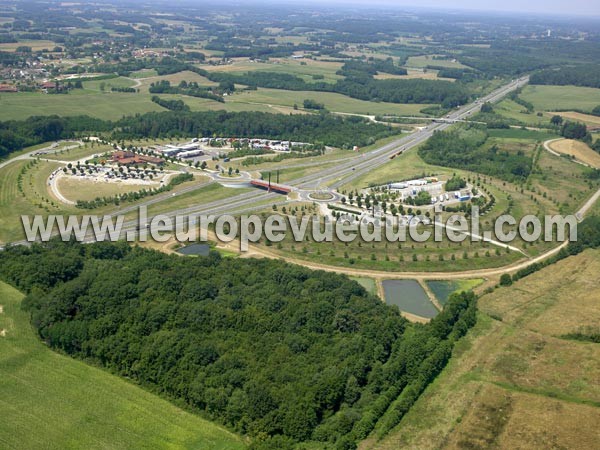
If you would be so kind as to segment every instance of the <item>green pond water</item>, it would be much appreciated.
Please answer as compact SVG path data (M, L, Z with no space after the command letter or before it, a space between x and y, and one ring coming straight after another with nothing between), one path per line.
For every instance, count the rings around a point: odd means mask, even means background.
M420 317L431 318L435 317L439 312L430 301L426 293L419 283L415 280L384 280L382 283L385 295L385 300L387 304L396 305L402 311L420 316Z
M189 255L208 256L210 249L210 245L204 244L195 243L178 249L177 252L185 255Z
M426 283L441 305L445 306L448 301L450 295L461 287L460 283L455 281L426 281Z

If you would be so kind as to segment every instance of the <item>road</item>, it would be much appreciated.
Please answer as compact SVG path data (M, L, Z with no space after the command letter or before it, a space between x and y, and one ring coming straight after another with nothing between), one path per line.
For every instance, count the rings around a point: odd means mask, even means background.
M427 127L408 136L403 136L396 140L371 151L364 153L359 157L353 157L340 162L333 167L328 167L316 172L296 179L287 184L293 187L308 188L317 182L326 184L333 188L344 185L369 172L387 163L392 155L405 152L417 146L428 139L436 131L440 131L450 127L451 123L433 123ZM279 202L282 197L278 194L257 190L236 195L229 198L200 205L195 205L170 211L166 215L172 217L176 215L232 213L237 212L249 205L266 200L272 199L274 203ZM495 102L501 99L509 93L527 84L528 76L512 81L482 98L470 104L459 108L448 115L445 119L454 120L462 119L479 110L483 102ZM134 210L141 206L147 206L166 199L162 196L158 196L130 207L114 212L112 216L123 214ZM135 231L138 226L137 221L130 221L125 223L122 232L123 238L127 232ZM201 184L181 190L179 194L200 188ZM3 164L7 164L16 159L31 157L26 155L22 155Z
M4 161L0 163L0 169L16 161L30 159L35 159L38 157L42 158L46 155L59 153L59 152L72 149L77 148L85 144L80 141L62 141L65 142L73 142L73 145L57 148L60 145L56 142L47 147L31 151ZM44 154L36 155L41 152L45 152Z

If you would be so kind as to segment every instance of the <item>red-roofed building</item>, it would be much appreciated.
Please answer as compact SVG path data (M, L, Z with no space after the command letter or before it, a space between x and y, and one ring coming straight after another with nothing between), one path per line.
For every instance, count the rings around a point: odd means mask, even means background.
M17 92L18 90L16 86L7 84L0 84L0 92Z
M124 165L152 164L155 165L162 165L166 162L163 159L151 156L134 154L136 153L129 151L115 151L112 157L112 161Z

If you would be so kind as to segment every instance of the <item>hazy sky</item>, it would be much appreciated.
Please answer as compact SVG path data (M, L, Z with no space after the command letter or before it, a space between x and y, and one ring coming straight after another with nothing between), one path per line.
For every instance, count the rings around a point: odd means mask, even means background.
M591 15L600 16L600 0L493 0L489 1L483 0L455 0L451 2L440 0L326 0L318 3L327 4L360 4L365 6L388 5L407 6L433 8L448 10L453 9L464 9L486 11L498 11L531 13L557 15L557 14L572 15ZM294 3L298 3L298 0L293 0Z

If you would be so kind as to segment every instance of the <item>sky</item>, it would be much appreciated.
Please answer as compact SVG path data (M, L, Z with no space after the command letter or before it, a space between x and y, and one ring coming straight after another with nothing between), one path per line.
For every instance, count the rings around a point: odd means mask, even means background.
M455 0L451 2L440 0L323 0L322 4L350 4L367 6L384 5L403 7L413 7L434 8L442 10L459 9L486 11L533 13L548 15L589 15L600 16L600 0L493 0L489 1L483 0Z

